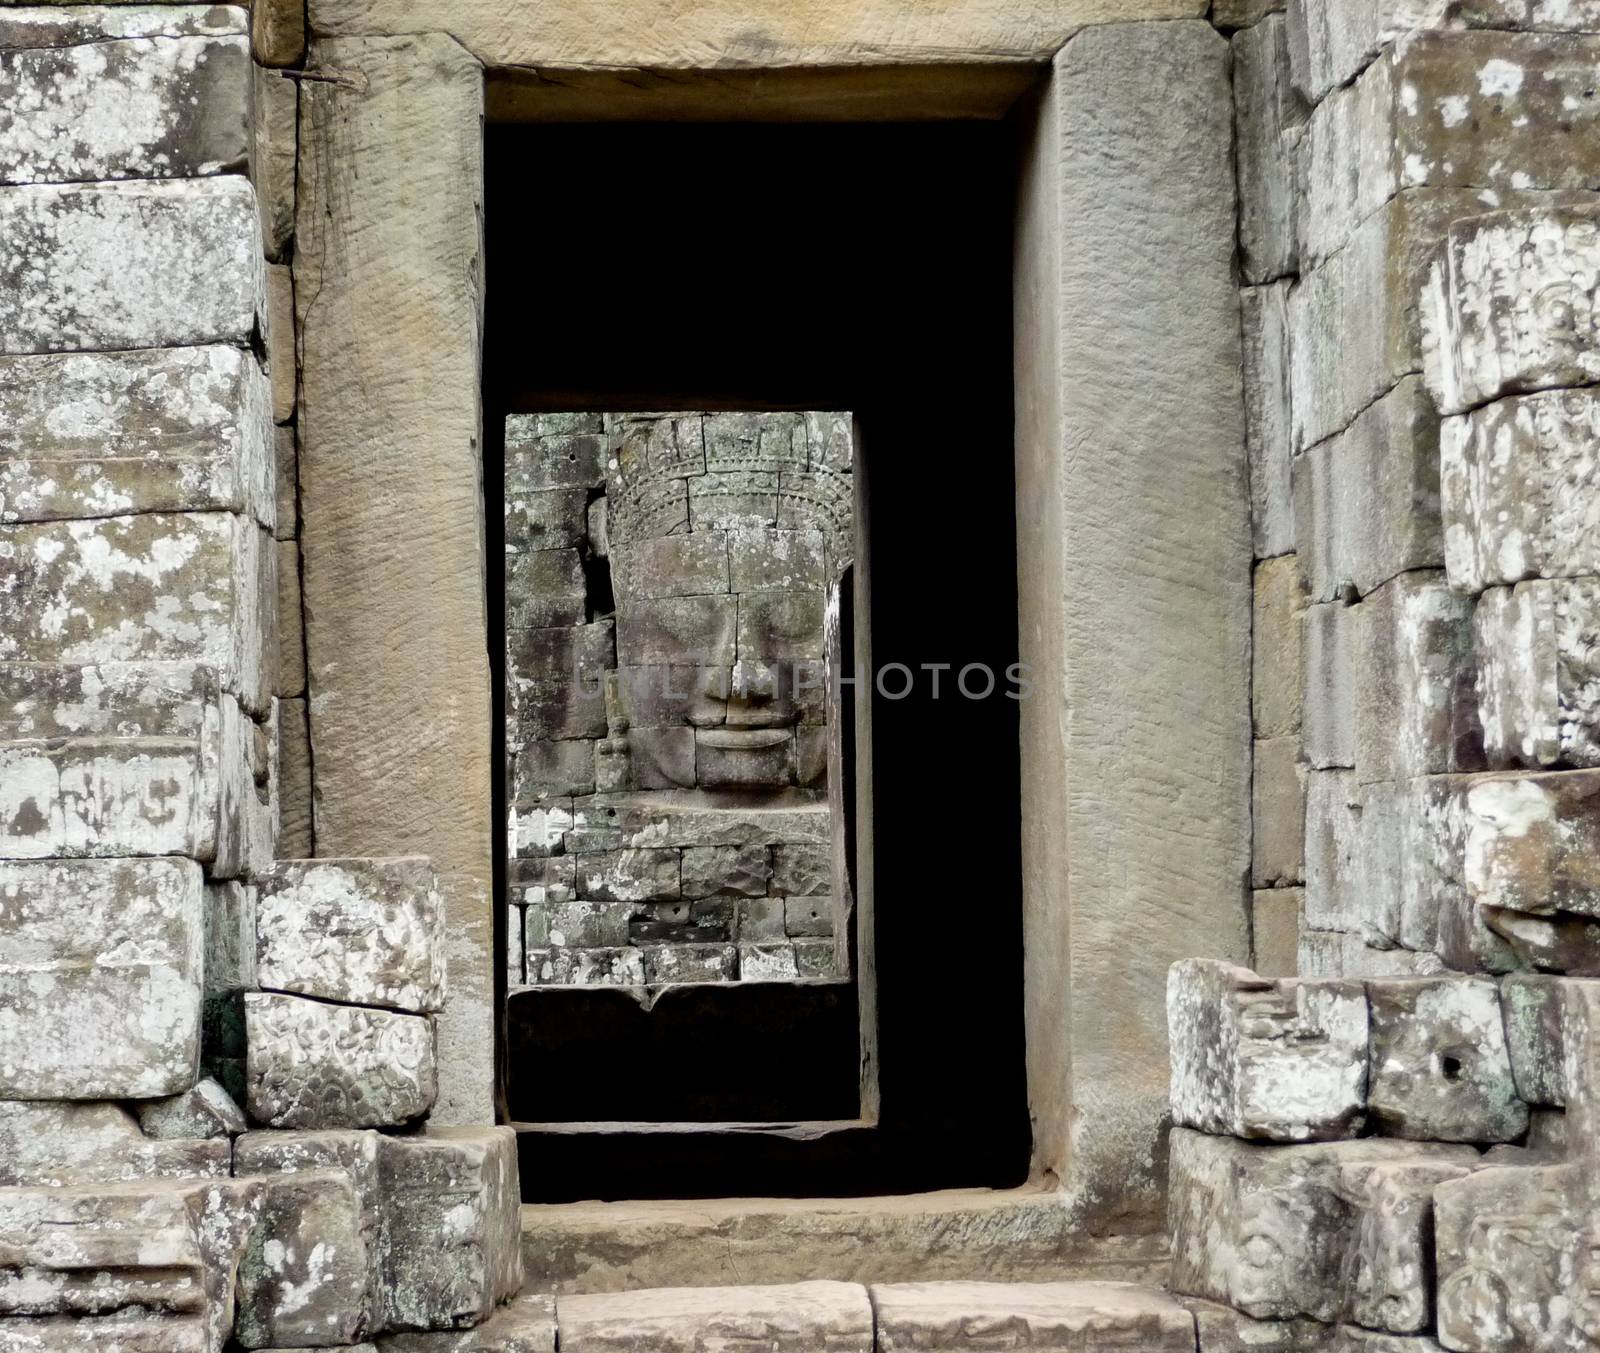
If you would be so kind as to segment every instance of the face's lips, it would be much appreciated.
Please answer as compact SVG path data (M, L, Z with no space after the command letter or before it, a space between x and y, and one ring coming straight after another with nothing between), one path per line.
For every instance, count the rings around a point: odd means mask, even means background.
M699 729L696 736L700 742L709 747L724 750L762 750L780 745L791 738L792 732L787 728L723 728Z

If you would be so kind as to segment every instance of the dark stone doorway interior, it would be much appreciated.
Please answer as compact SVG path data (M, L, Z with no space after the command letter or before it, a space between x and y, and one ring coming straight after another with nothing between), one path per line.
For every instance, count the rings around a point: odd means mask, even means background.
M853 1010L814 1013L817 1036L763 1061L756 1030L783 1025L771 1010L752 1020L722 1007L695 1018L691 1002L644 1033L635 1014L595 1006L547 1016L521 996L507 1015L502 1061L508 1118L572 1125L523 1136L527 1199L859 1194L1018 1184L1027 1174L1029 1145L1023 1047L1017 703L1001 694L970 701L954 691L954 672L976 662L1003 674L1017 654L1012 415L1011 250L1014 155L1010 128L1000 123L829 126L497 125L487 130L487 317L484 430L490 531L499 525L500 432L506 413L590 409L841 408L856 412L870 509L873 659L917 674L907 698L873 700L873 841L879 1113L875 1124L822 1132L592 1131L578 1120L740 1119L760 1115L762 1078L785 1089L784 1118L836 1119L855 1075ZM638 1074L635 1109L615 1089L632 1065L671 1066L699 1068L695 1113L684 1114L681 1079ZM498 577L490 577L490 624L503 614ZM948 664L937 695L927 665Z

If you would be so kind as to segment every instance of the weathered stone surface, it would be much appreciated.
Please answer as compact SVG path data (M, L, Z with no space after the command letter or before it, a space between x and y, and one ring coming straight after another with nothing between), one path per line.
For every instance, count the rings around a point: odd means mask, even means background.
M505 562L507 607L506 621L515 630L582 625L586 618L587 595L585 577L579 552L575 549L539 549L507 554Z
M723 531L698 531L682 536L643 537L614 544L611 553L612 578L619 600L678 597L729 592L729 535ZM696 651L690 646L679 658Z
M1211 960L1185 960L1169 971L1167 1007L1172 1061L1172 1112L1175 1123L1213 1133L1280 1141L1302 1141L1350 1135L1360 1127L1365 1101L1368 1050L1366 997L1358 982L1267 981L1244 969Z
M1048 1353L1073 1353L1077 1350L1139 1350L1143 1353L1192 1353L1195 1341L1195 1318L1168 1295L1130 1283L1101 1282L1057 1283L930 1282L873 1286L871 1293L879 1353L990 1348L1026 1348Z
M1254 771L1252 781L1252 807L1253 841L1251 872L1252 886L1259 888L1304 881L1303 851L1305 823L1305 770L1300 761L1300 739L1294 735L1254 742Z
M256 0L251 6L251 33L253 54L258 62L267 67L285 67L299 65L305 57L306 41L306 6L298 0Z
M1460 1177L1475 1166L1478 1154L1471 1149L1374 1139L1289 1146L1264 1146L1175 1127L1171 1137L1170 1218L1173 1249L1172 1291L1232 1305L1257 1320L1283 1320L1305 1315L1328 1323L1347 1318L1359 1302L1367 1315L1396 1315L1402 1309L1386 1299L1399 1297L1410 1319L1426 1294L1417 1281L1417 1266L1425 1257L1431 1217L1427 1190L1442 1179Z
M1445 420L1441 426L1441 486L1446 566L1453 585L1469 594L1532 577L1576 577L1600 573L1600 525L1592 489L1600 479L1600 464L1595 449L1600 436L1600 393L1588 389L1552 391L1502 400Z
M1600 867L1596 864L1600 824L1600 774L1590 771L1455 776L1438 783L1442 839L1459 854L1458 876L1470 896L1480 904L1538 914L1562 911L1600 918Z
M1301 887L1253 891L1251 915L1252 950L1252 968L1264 978L1272 979L1293 977L1298 974L1298 942L1304 891Z
M1595 1279L1589 1197L1580 1165L1487 1168L1438 1188L1435 1199L1439 1339L1446 1347L1468 1353L1515 1349L1536 1353L1576 1350L1591 1346L1595 1330Z
M1352 611L1355 622L1356 766L1358 783L1365 785L1445 772L1449 769L1454 701L1458 676L1473 653L1470 601L1453 592L1438 572L1407 572L1386 582Z
M1199 1353L1326 1353L1336 1328L1304 1318L1279 1321L1257 1321L1226 1305L1188 1297L1181 1302L1194 1315Z
M1517 973L1506 977L1501 989L1507 1044L1517 1094L1525 1103L1561 1107L1567 1106L1566 1050L1567 993L1573 986L1573 980L1540 973Z
M1593 383L1600 374L1600 343L1596 342L1595 291L1600 285L1600 214L1574 206L1499 211L1452 223L1442 261L1430 273L1427 299L1429 388L1442 413L1455 414L1505 394Z
M431 36L316 43L307 61L315 69L360 71L360 93L343 81L301 83L301 172L294 268L304 368L301 392L302 547L312 725L315 730L318 852L342 857L426 853L442 873L466 871L487 887L491 880L491 686L484 606L480 475L479 344L482 79L477 62L441 29ZM482 947L451 964L492 978L492 909L483 899L449 915L453 935Z
M1355 686L1356 612L1340 602L1309 606L1303 611L1304 639L1303 753L1307 764L1315 770L1354 767L1356 748L1356 691Z
M1363 978L1428 975L1444 972L1445 966L1433 952L1420 953L1402 949L1379 949L1368 945L1360 934L1334 931L1322 931L1302 928L1299 938L1297 961L1299 976L1319 978Z
M580 897L602 901L633 902L671 899L680 896L680 874L679 851L668 849L631 849L582 855L576 861L576 888Z
M520 1204L515 1135L509 1128L437 1129L418 1137L380 1137L378 1147L379 1174L383 1195L379 1258L385 1326L391 1329L443 1329L480 1323L522 1287L523 1277L519 1236Z
M125 1312L91 1316L7 1317L4 1328L9 1353L99 1353L112 1348L118 1353L207 1353L205 1323L194 1314L167 1314L134 1307Z
M178 860L0 863L0 1094L1 1099L149 1098L182 1093L198 1079L202 926L202 880L199 866Z
M513 855L518 859L542 857L561 853L564 847L572 851L578 843L569 840L574 836L573 799L556 798L527 806L514 806L511 816L511 843ZM608 834L608 844L615 840L614 835ZM596 845L595 849L604 849L603 845Z
M1600 583L1593 579L1535 580L1487 590L1479 599L1473 620L1478 660L1477 696L1487 761L1494 768L1512 765L1593 767L1600 764L1600 670L1594 651L1600 620Z
M261 1218L239 1263L236 1337L245 1348L285 1348L351 1344L365 1334L370 1258L362 1229L360 1204L353 1183L344 1171L329 1169L267 1175L260 1180L264 1198Z
M595 793L596 773L596 756L594 743L586 739L555 740L538 739L517 745L512 778L512 797L519 802L533 801L545 796L567 796Z
M771 852L765 845L755 844L747 847L721 846L691 848L683 852L681 863L681 885L683 896L693 898L723 895L764 896L773 877Z
M298 141L298 85L294 80L271 69L257 65L253 72L254 113L251 148L251 172L256 191L265 257L271 262L285 262L294 232Z
M1495 908L1479 908L1484 926L1503 942L1512 957L1511 968L1590 976L1600 975L1600 924L1584 918L1564 915L1536 916Z
M137 38L145 39L235 35L247 31L247 14L241 7L216 5L113 3L74 3L56 6L25 5L7 10L0 31L0 51L69 46L90 42Z
M424 1115L438 1095L433 1028L429 1019L385 1011L333 1005L286 995L251 993L245 999L248 1047L248 1108L252 1119L277 1127L308 1128L398 1126Z
M1335 436L1305 451L1295 462L1294 492L1302 559L1312 601L1331 601L1353 590L1364 597L1392 577L1409 570L1440 567L1444 563L1440 518L1438 422L1419 377L1408 376Z
M275 597L278 641L274 664L275 676L274 694L281 698L302 698L306 692L306 670L298 542L285 540L275 540L277 592Z
M557 1296L557 1321L564 1353L687 1353L720 1343L732 1346L757 1340L775 1353L870 1353L874 1340L873 1308L865 1289L852 1283L811 1282L769 1287L667 1288L601 1295Z
M645 984L644 964L641 950L635 948L577 949L540 948L530 944L526 951L525 965L527 981L534 985L606 985L641 986Z
M279 701L278 792L280 815L277 856L284 859L306 859L313 854L313 813L308 702L302 698Z
M176 38L117 39L30 48L0 39L8 49L0 74L0 97L11 115L0 129L0 184L52 183L133 178L185 178L229 172L244 167L249 146L250 70L248 43L242 35L208 35Z
M626 946L629 941L629 920L637 909L633 902L574 901L559 903L529 904L527 909L528 941L533 947L578 948L605 948Z
M275 536L280 539L295 538L299 536L298 479L298 459L297 432L293 425L273 428L273 439L277 484Z
M1307 116L1306 103L1292 85L1286 20L1275 14L1233 37L1235 116L1238 124L1239 238L1242 271L1246 280L1257 284L1299 271L1297 218L1300 202L1295 167Z
M137 1105L138 1125L145 1135L158 1140L207 1139L226 1139L244 1132L247 1126L243 1114L224 1088L207 1076L183 1094L164 1100L148 1101Z
M1240 300L1244 364L1243 369L1254 554L1260 559L1281 555L1295 549L1296 527L1291 468L1290 364L1288 307L1289 283L1285 281L1240 290Z
M1360 822L1360 797L1350 771L1314 771L1307 777L1305 872L1305 925L1312 930L1359 932L1363 918L1362 900L1356 888Z
M641 952L646 984L654 986L660 985L734 981L738 975L738 949L733 944L667 944L643 946Z
M1254 575L1252 670L1252 717L1256 739L1271 739L1300 733L1303 695L1303 618L1306 596L1300 577L1298 555L1286 555L1257 564Z
M556 1353L557 1335L554 1298L543 1294L525 1293L496 1310L482 1325L463 1331L389 1334L378 1341L380 1353Z
M260 987L355 1005L375 1006L416 1013L433 1013L442 1008L444 996L444 908L430 862L417 856L383 860L327 859L280 862L258 878L257 929L257 973Z
M228 1177L231 1165L231 1146L227 1140L198 1140L211 1134L200 1132L171 1133L173 1139L149 1140L126 1108L112 1103L89 1103L0 1101L0 1186L56 1186L150 1179Z
M9 243L0 256L0 353L14 354L249 341L263 298L261 251L254 195L245 179L226 176L200 180L161 180L83 185L40 185L0 189L0 235Z
M1422 31L1387 49L1352 85L1325 98L1311 118L1307 139L1306 208L1301 220L1308 257L1322 258L1342 247L1355 227L1401 190L1422 187L1476 188L1491 192L1593 188L1600 183L1600 163L1592 121L1596 115L1587 96L1600 39L1565 35Z
M504 508L505 543L508 550L553 550L580 546L587 535L588 491L584 485L507 493Z
M223 684L253 714L266 714L271 695L272 618L275 607L274 555L269 535L255 523L229 513L204 513L124 515L89 521L58 521L0 526L0 559L5 561L15 582L0 602L0 658L79 665L121 662L181 661L214 667Z
M248 351L217 345L150 352L80 353L0 358L0 522L96 517L131 511L221 510L248 513L270 528L276 515L266 380Z
M1396 1136L1419 1140L1478 1142L1510 1141L1522 1135L1528 1125L1527 1107L1516 1095L1497 984L1484 978L1452 977L1377 980L1366 983L1371 1020L1371 1063L1367 1106L1381 1130Z
M707 803L703 795L687 794L598 795L575 802L572 831L590 834L587 849L607 849L810 843L825 845L831 838L827 804L808 792L793 790L765 797L759 807L731 799L725 804Z
M266 301L267 321L264 335L272 399L272 416L275 424L285 424L293 420L296 406L298 377L298 364L296 350L295 307L292 269L288 265L273 263L266 267Z

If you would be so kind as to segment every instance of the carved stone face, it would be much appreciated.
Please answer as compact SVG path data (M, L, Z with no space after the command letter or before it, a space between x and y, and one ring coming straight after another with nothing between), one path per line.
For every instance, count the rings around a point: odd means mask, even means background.
M821 787L826 778L825 622L830 584L844 564L849 520L849 480L842 470L812 459L808 420L799 415L727 414L652 420L618 443L608 482L611 571L616 600L617 698L636 788L694 788L757 792L791 786Z

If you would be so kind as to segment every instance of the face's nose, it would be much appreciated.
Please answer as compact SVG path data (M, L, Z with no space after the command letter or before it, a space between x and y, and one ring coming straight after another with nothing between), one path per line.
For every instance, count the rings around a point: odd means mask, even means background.
M790 676L785 663L768 663L740 658L734 665L726 711L726 722L729 726L764 727L782 726L793 721L794 706Z

